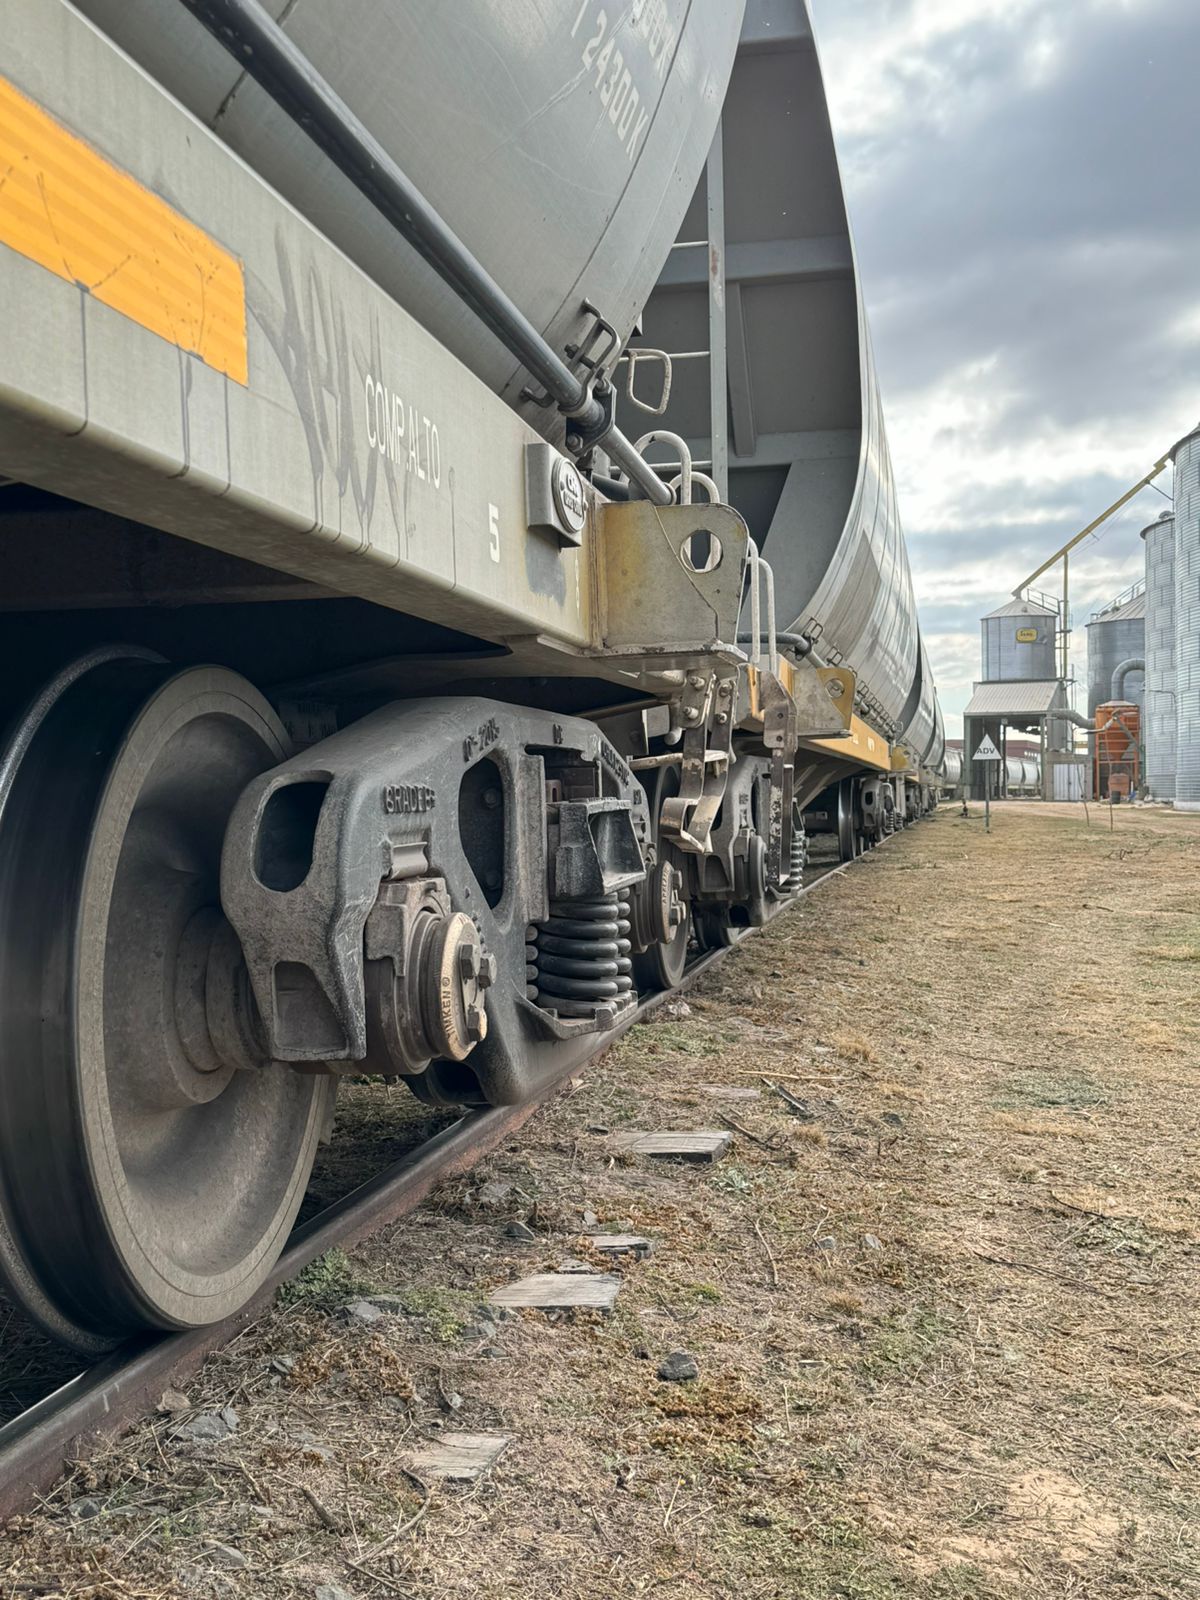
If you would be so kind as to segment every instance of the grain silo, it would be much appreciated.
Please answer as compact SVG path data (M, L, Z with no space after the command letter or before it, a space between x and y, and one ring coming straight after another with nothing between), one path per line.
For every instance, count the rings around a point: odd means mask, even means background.
M1140 714L1144 703L1145 651L1145 595L1141 592L1123 596L1092 616L1087 626L1087 716L1094 721L1097 706L1112 701L1127 701L1137 706Z
M1200 811L1200 429L1195 430L1174 448L1175 675L1177 735L1175 804L1178 810Z
M1175 527L1172 515L1167 511L1141 532L1145 545L1145 673L1143 735L1145 754L1145 780L1152 799L1174 801L1176 785L1177 713L1176 704Z
M1056 657L1057 613L1036 601L1013 598L981 619L982 682L1011 682L1050 681L1059 677Z

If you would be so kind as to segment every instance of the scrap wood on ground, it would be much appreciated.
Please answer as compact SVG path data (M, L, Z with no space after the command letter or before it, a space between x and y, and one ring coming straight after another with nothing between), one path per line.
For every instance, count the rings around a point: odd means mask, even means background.
M736 952L667 1017L638 1028L480 1169L362 1248L324 1258L150 1420L68 1473L56 1494L5 1534L0 1595L433 1597L786 1596L903 1600L1200 1596L1198 1279L1200 819L1132 809L1089 826L1077 808L1036 804L996 807L991 836L952 810L895 840ZM591 1272L619 1279L611 1309L510 1309L493 1298L521 1278ZM731 1148L704 1165L643 1155L622 1134L722 1128ZM356 1125L396 1115L400 1092L364 1083L350 1088L342 1115ZM614 1253L596 1242L606 1231L635 1235L648 1246Z

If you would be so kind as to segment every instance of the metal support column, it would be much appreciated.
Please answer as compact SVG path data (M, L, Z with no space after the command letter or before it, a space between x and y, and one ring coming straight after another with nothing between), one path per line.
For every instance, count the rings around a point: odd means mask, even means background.
M1044 715L1040 721L1039 727L1040 747L1040 780L1041 798L1045 800L1053 798L1053 783L1048 781L1047 754L1048 747L1047 732L1047 719Z
M708 289L711 464L710 473L724 502L728 500L727 374L723 150L722 123L718 123L706 168L708 259Z

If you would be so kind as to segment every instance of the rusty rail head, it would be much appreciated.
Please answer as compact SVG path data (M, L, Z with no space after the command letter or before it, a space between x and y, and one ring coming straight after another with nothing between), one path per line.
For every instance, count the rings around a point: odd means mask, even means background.
M176 1385L269 1308L279 1287L332 1247L350 1244L416 1208L440 1181L465 1171L519 1128L541 1101L535 1101L470 1113L419 1146L417 1150L338 1201L296 1230L267 1282L248 1304L228 1320L196 1330L140 1339L119 1348L0 1429L0 1523L5 1522L53 1484L69 1464L85 1455L99 1441L118 1433L152 1410L165 1389ZM564 1080L549 1083L542 1098L547 1098Z

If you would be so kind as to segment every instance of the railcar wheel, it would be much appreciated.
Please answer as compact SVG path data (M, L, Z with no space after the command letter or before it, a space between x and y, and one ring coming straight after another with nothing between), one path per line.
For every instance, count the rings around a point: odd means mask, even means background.
M656 992L673 988L680 982L686 966L692 920L687 895L677 893L679 920L669 941L654 940L644 951L633 954L633 977L638 990ZM678 795L680 784L680 768L674 765L659 768L649 796L654 841L658 866L679 871L679 858L671 847L663 843L660 830L661 809L664 801Z
M840 780L837 789L837 833L840 859L844 863L856 859L863 851L862 839L857 827L854 782L851 777Z
M143 652L98 652L60 673L21 718L0 761L0 1269L17 1299L52 1334L85 1350L100 1350L141 1327L182 1328L218 1321L240 1307L266 1277L286 1239L304 1191L331 1098L331 1080L272 1065L234 1068L215 1052L205 1022L211 1011L212 950L238 955L219 908L219 866L226 819L245 783L287 755L286 735L271 708L248 683L220 668L174 671Z

